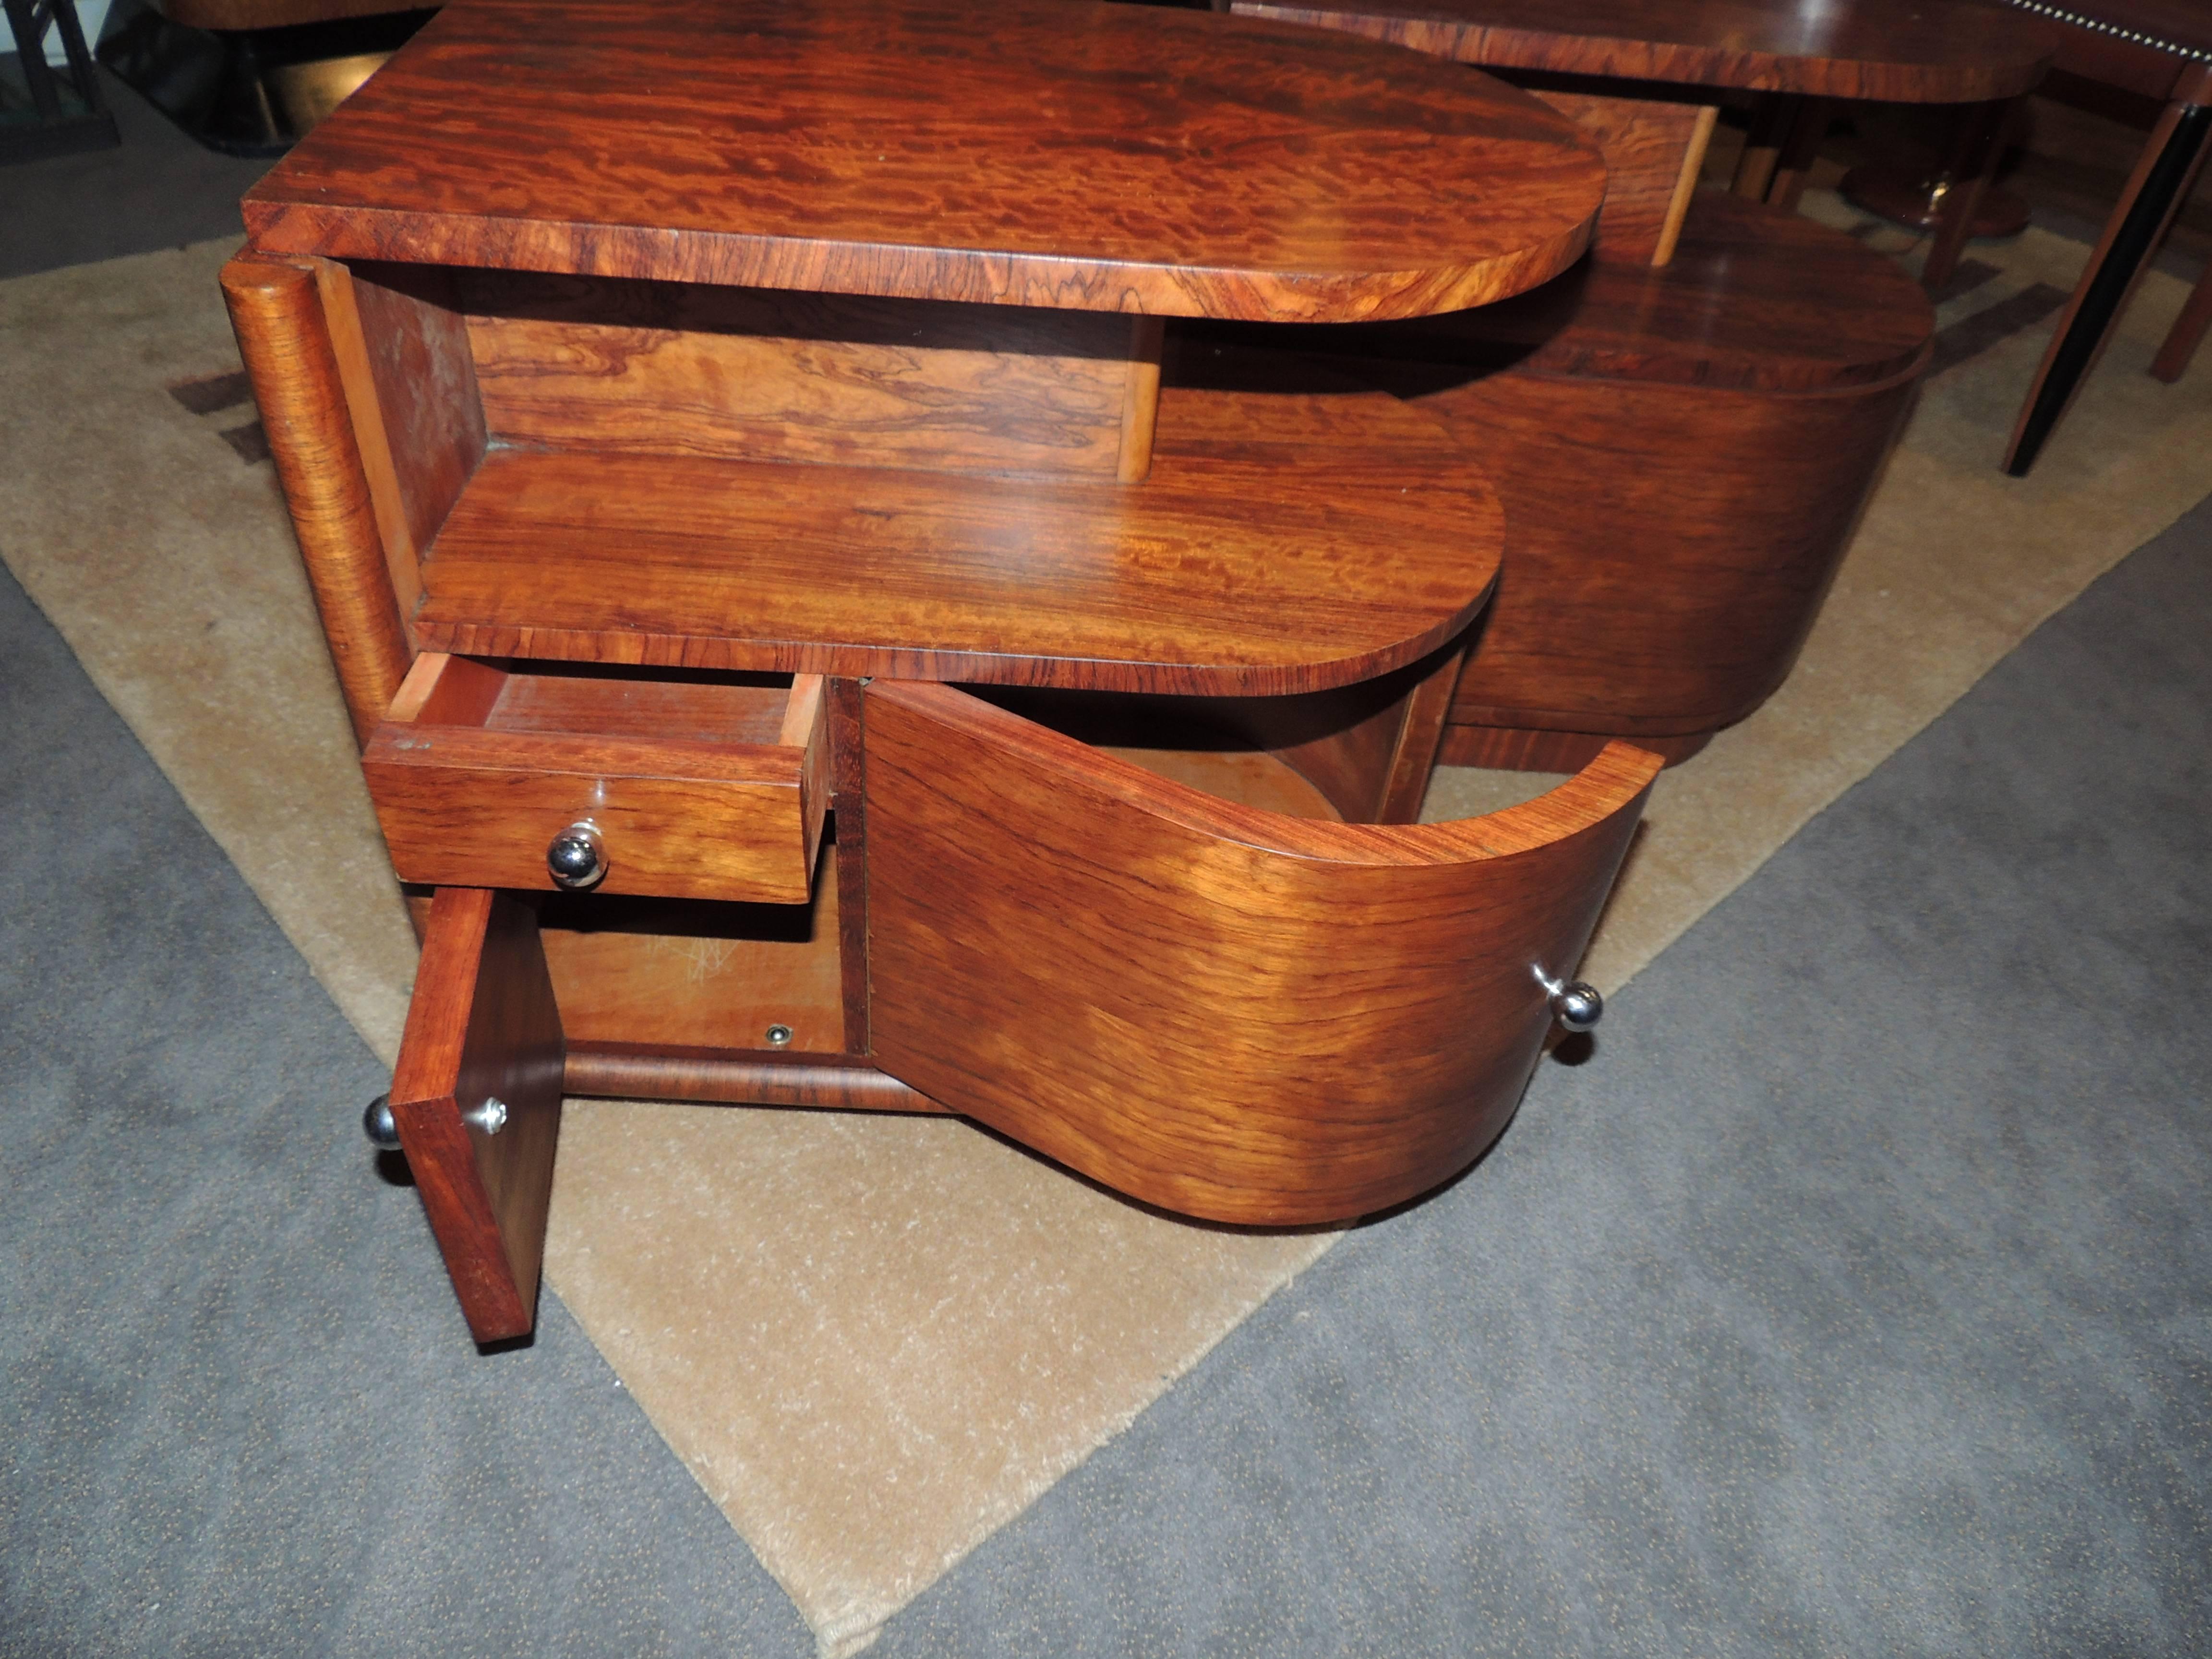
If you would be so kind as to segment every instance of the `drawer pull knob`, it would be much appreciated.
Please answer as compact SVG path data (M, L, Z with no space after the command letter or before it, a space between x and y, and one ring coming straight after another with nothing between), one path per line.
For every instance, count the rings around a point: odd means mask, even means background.
M572 823L554 838L547 851L548 869L555 883L566 890L579 890L595 887L606 875L610 867L598 826L588 819Z
M1603 998L1595 988L1585 981L1566 981L1547 975L1539 968L1535 976L1549 995L1552 1015L1561 1027L1571 1033L1588 1032L1600 1023L1603 1012Z
M380 1094L368 1103L362 1119L364 1133L372 1145L382 1151L398 1151L401 1146L400 1136L392 1109L389 1094Z

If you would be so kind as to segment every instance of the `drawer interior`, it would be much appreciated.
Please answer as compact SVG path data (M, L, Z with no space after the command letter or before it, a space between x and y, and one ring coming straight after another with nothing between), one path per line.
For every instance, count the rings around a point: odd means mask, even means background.
M418 724L477 727L490 731L637 738L770 746L784 744L794 686L793 675L637 668L606 665L471 659L425 653L393 703L389 719Z

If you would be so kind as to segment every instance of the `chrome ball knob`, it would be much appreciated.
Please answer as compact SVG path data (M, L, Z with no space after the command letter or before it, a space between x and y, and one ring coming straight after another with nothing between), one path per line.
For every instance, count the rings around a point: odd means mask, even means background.
M1586 982L1576 981L1563 986L1552 995L1551 1005L1554 1018L1565 1030L1574 1033L1586 1032L1599 1024L1603 1012L1603 999L1595 988Z
M547 853L548 871L555 883L566 890L579 890L594 887L605 877L610 867L602 838L596 825L588 819L572 823L552 840Z
M363 1115L363 1131L372 1145L383 1151L398 1151L401 1147L401 1140L388 1094L380 1094L369 1103Z

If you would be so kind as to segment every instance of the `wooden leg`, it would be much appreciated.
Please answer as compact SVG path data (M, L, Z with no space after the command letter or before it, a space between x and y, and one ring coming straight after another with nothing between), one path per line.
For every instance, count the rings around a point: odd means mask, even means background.
M1952 280L1981 201L1992 179L2004 146L2000 140L2013 106L2008 101L1993 101L1970 107L1964 114L1951 155L1942 171L1942 198L1935 237L1922 271L1922 285L1931 294L1940 293Z
M2212 261L2207 266L2154 361L2150 373L2163 382L2172 383L2185 373L2212 320Z
M2098 358L2147 263L2191 182L2212 129L2212 64L2185 76L2153 133L2062 319L2025 403L2002 465L2008 475L2024 477Z
M565 1044L534 913L514 896L483 889L441 888L435 894L391 1096L392 1115L471 1332L480 1344L527 1336L532 1329L561 1109Z
M1805 97L1780 152L1765 200L1781 212L1796 213L1813 163L1832 122L1833 101L1826 98Z
M1778 96L1769 99L1757 112L1731 184L1731 192L1747 200L1767 201L1780 159L1800 118L1803 100L1795 96Z

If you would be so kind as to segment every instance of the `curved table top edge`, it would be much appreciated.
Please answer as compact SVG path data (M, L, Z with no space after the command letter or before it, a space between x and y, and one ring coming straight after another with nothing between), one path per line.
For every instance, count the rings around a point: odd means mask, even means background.
M2058 31L2043 19L2024 11L2016 14L2024 36L2039 43L2033 56L2012 55L1999 62L1939 64L1920 61L1831 57L1711 42L1677 41L1486 24L1467 18L1370 11L1356 6L1285 3L1281 0L1231 0L1236 15L1346 33L1489 70L1516 70L1710 88L1888 102L1970 103L2010 98L2030 90L2043 79L2059 46Z
M1593 239L1597 208L1573 229L1505 255L1399 271L1227 269L972 249L924 248L742 234L477 216L458 229L451 221L392 209L330 208L248 196L242 204L250 246L257 252L923 300L1243 321L1334 322L1395 320L1457 311L1515 296L1547 282L1581 258Z

